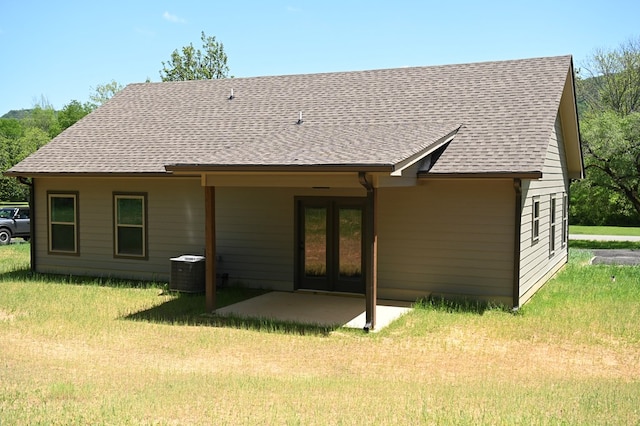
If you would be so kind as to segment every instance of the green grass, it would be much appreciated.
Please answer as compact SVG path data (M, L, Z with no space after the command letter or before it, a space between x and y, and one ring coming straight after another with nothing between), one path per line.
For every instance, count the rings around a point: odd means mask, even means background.
M339 329L329 332L315 332L310 328L264 322L224 321L204 315L204 297L167 293L161 284L31 274L28 270L28 244L0 247L0 425L27 424L293 424L640 424L640 268L587 264L590 251L571 248L569 264L516 314L492 306L426 301L386 329L374 334ZM237 289L220 290L218 302L227 303L252 295Z
M569 225L569 234L596 235L604 235L627 236L640 236L640 227L621 227L599 226L589 226Z
M16 206L25 207L29 205L28 202L0 202L0 208L3 207L12 207Z
M583 240L569 240L569 248L582 249L623 249L640 250L640 242L634 241L605 241Z

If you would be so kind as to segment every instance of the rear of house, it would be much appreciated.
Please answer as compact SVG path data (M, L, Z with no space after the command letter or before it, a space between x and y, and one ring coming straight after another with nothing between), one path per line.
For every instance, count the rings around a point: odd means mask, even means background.
M232 284L286 291L302 290L362 293L370 300L380 298L411 300L431 295L476 298L518 307L567 261L567 197L570 180L583 177L571 57L342 73L132 85L6 174L33 180L34 268L39 271L168 281L171 258L183 254L202 254L207 258L207 294L214 292L215 275L227 274Z

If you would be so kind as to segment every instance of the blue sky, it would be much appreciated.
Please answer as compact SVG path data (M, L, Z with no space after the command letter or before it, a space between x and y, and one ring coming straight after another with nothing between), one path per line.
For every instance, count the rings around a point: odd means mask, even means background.
M123 85L147 80L160 81L159 71L173 51L191 43L199 49L201 31L223 43L231 73L235 77L340 71L473 62L572 54L577 68L598 48L610 49L631 38L640 37L640 0L577 1L569 0L503 1L429 0L328 0L306 1L300 0L120 1L60 1L0 0L0 116L12 109L30 108L44 98L58 110L74 99L86 103L96 86L114 80Z

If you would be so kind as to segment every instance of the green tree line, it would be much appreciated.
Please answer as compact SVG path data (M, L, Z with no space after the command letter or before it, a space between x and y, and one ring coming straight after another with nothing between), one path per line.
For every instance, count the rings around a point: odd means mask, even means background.
M96 86L94 93L89 96L90 101L83 104L74 99L57 112L44 97L30 110L11 111L0 119L0 173L4 172L43 146L58 135L108 100L124 87L118 83L112 80L110 83ZM0 201L7 202L26 202L29 197L29 187L15 179L0 175Z
M586 178L571 185L570 221L575 224L590 225L640 225L640 38L628 40L613 50L597 50L577 71L576 89L579 107L581 137L584 157Z
M11 111L0 120L0 201L24 202L28 200L30 188L13 178L3 177L1 173L7 170L47 143L53 138L114 96L114 95L124 87L115 81L95 87L95 93L89 96L91 102L83 103L73 100L63 107L60 111L56 111L44 98L32 110ZM161 81L179 81L201 79L227 78L229 70L223 45L213 37L207 37L203 31L201 34L202 50L194 48L192 44L173 51L168 62L162 62L160 73Z
M67 104L61 111L56 111L44 101L30 110L25 112L23 118L0 118L0 173L5 171L44 145L64 130L72 125L95 108L95 105L90 103L82 104L75 100ZM29 194L29 187L12 178L0 176L0 200L18 202L27 201Z

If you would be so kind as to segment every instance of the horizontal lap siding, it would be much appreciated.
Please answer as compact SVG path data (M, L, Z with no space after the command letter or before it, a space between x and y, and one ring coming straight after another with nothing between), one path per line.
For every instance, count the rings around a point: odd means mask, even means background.
M42 272L111 276L168 281L170 272L170 258L183 254L203 254L205 245L204 224L204 191L198 179L95 179L41 178L36 181L37 212L34 223L41 238L36 243L37 268ZM513 260L513 212L514 192L511 180L429 181L416 187L398 188L382 188L378 190L378 285L380 298L412 299L432 293L455 294L505 301L510 301ZM295 274L294 253L295 196L365 196L364 189L318 190L295 188L245 188L217 187L216 192L216 236L218 273L228 273L230 282L248 286L293 291ZM113 257L113 197L114 192L146 192L148 197L149 260L117 259ZM46 194L48 190L79 192L80 257L47 254L47 227Z
M293 196L288 191L267 189L233 188L216 188L216 232L218 263L218 272L228 274L231 283L260 288L292 289L293 279Z
M329 190L318 190L298 188L256 188L220 187L216 190L216 234L218 261L218 272L228 274L230 283L252 287L288 291L294 290L295 263L294 254L294 224L295 206L294 201L296 196L364 196L364 190L357 189Z
M511 180L482 180L437 181L433 180L416 187L404 188L380 189L378 205L378 297L411 300L434 293L446 295L458 295L489 299L508 303L511 297L513 273L513 246L514 206L515 194Z
M567 258L567 246L562 244L562 210L563 195L568 193L569 182L566 173L566 161L562 136L562 126L559 116L546 155L542 179L535 181L528 181L523 183L523 198L524 202L522 214L521 238L520 291L521 304L529 299L550 273L566 262ZM539 240L535 243L532 239L533 200L537 197L540 202ZM551 224L551 200L553 196L556 201L556 227L554 236L550 236ZM554 238L555 244L555 252L550 254L550 238Z
M204 254L204 194L199 179L169 178L146 179L94 178L36 178L36 208L35 225L39 238L36 242L37 270L43 272L98 276L108 276L149 280L168 281L170 272L170 258L183 254ZM147 193L148 223L148 260L120 259L113 257L113 192ZM47 228L47 191L72 191L78 193L80 256L53 255L48 253Z

